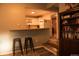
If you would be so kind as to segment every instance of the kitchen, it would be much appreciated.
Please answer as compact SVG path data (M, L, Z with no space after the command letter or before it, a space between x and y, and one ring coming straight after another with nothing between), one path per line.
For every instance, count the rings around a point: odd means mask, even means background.
M0 51L0 55L6 55L11 54L12 56L13 50L12 52L13 48L12 48L14 44L13 43L13 39L16 38L21 38L22 48L24 51L24 41L25 37L32 37L33 43L34 43L34 47L35 49L39 48L44 47L43 44L45 44L47 42L52 42L56 41L57 42L56 44L58 45L58 15L57 10L54 10L59 6L55 6L54 4L0 4L0 20L1 18L0 23L0 49L1 47ZM57 55L58 52L57 49L53 48L56 52L55 53L51 50L45 47L47 50L53 53L55 54L53 55ZM17 41L16 44L16 50L18 51L20 50ZM54 9L51 9L52 5L54 5ZM53 25L55 26L52 26Z

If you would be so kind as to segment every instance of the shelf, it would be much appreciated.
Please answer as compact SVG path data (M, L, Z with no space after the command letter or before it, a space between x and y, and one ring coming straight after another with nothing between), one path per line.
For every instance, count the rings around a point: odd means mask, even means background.
M70 33L78 33L79 35L79 32L75 31L77 32L73 31L63 31L61 32Z
M69 39L71 38L66 38L63 40L74 40L72 41L77 40L75 41L79 40L79 39L75 38L71 39L73 38Z
M78 8L69 9L61 13L60 13L60 36L59 37L60 40L59 40L59 47L61 48L59 50L60 55L67 55L67 56L70 55L71 53L73 53L73 50L75 51L76 50L77 52L79 51L79 48L78 47L79 47L79 23L77 21L79 21L79 5ZM74 49L72 50L72 49ZM71 17L72 16L72 17ZM77 50L76 49L77 49Z
M75 16L77 17L67 18L61 20L63 21L68 20L66 21L71 20L69 21L73 20L77 20L77 18L79 21L78 17L79 19L79 16Z
M75 41L73 40L79 41L79 39L76 39L72 38L74 39L66 38L65 37L64 41L67 40L73 41L71 40ZM62 37L62 39L63 39L63 38Z
M79 9L75 10L67 10L59 14L62 16L68 15L72 15L78 12L79 12Z
M72 26L75 27L73 26L79 27L79 24L62 24L62 26Z

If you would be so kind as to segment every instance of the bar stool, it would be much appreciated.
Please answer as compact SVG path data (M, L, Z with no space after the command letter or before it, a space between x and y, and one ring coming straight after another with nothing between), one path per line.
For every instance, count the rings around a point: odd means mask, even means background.
M25 38L24 48L24 52L25 50L27 55L27 48L30 47L33 52L35 52L34 47L34 46L33 42L32 37L29 37Z
M17 41L19 43L19 47L21 51L22 56L23 54L23 52L21 40L20 38L15 38L13 41L13 56L15 56L15 49L16 47L15 46Z

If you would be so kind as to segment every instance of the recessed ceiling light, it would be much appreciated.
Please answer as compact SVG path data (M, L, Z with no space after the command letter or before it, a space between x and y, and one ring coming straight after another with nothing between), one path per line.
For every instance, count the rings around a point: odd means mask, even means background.
M32 14L36 13L34 12L33 10Z

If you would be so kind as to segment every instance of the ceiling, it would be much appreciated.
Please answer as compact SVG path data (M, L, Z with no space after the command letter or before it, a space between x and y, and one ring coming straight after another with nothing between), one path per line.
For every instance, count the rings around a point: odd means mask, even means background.
M34 3L36 4L32 3L30 4L28 3L24 4L0 4L0 9L2 9L1 13L2 11L6 13L7 11L8 15L10 13L14 13L11 15L16 14L22 14L26 16L41 16L51 14L55 12L57 10L53 10L56 9L57 6L58 8L57 4L53 4L43 3ZM53 7L54 7L54 8L53 9ZM51 8L52 8L52 9L51 10ZM49 11L50 10L52 11ZM33 13L32 14L32 12L33 12Z
M26 16L39 16L50 15L54 14L58 11L57 7L58 9L58 4L50 3L38 3L34 4L24 4L26 5L25 10L26 8ZM35 13L32 13L33 12Z
M54 14L56 12L50 11L43 10L37 9L27 9L25 14L27 15L25 16L41 16Z

